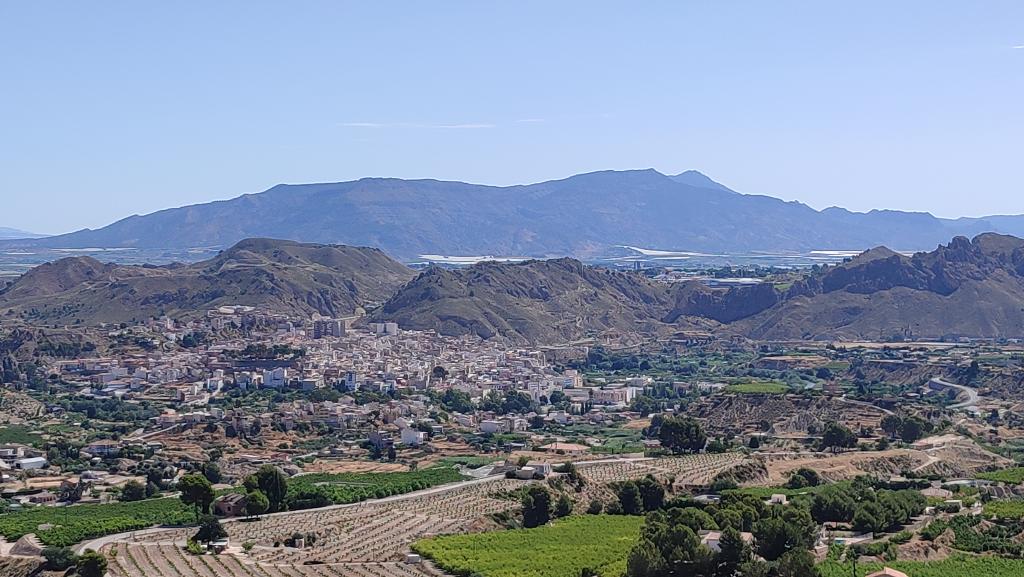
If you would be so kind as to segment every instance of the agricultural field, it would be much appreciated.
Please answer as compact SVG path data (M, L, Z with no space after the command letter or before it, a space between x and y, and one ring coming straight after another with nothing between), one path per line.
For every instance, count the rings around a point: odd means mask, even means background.
M95 504L76 505L68 507L38 507L18 512L13 512L0 515L0 533L9 541L13 541L28 533L35 533L43 545L66 546L94 537L144 528L159 524L176 524L191 523L195 521L195 511L175 498L162 498L129 503ZM41 524L51 527L40 530Z
M454 467L437 467L418 471L387 473L372 473L308 474L295 477L290 482L289 493L295 495L312 489L322 493L334 504L345 504L402 494L443 484L463 480L462 476Z
M195 533L195 528L171 528L115 538L101 545L111 562L111 577L214 577L222 575L244 577L436 577L443 575L428 564L404 564L404 558L412 544L444 535L458 535L496 529L492 516L504 515L519 507L519 498L510 497L529 483L496 476L374 501L266 515L257 520L233 519L223 522L232 546L227 554L192 556L184 550L185 541ZM588 502L597 483L641 478L650 473L664 479L671 477L687 482L708 479L722 469L743 461L739 454L719 454L580 465L579 472L588 480L586 491L577 495L577 504ZM600 529L590 525L597 516L580 515L560 521L557 531L576 546ZM604 541L598 556L587 562L604 567L603 575L615 577L623 572L629 544L623 541L610 553ZM636 534L644 518L617 516L610 518L603 534ZM284 546L286 540L297 534L316 537L313 542L302 549ZM557 575L580 575L578 570ZM302 482L320 482L312 476ZM583 560L579 559L566 566L574 567ZM248 553L241 548L244 543L250 547ZM478 536L505 534L490 532ZM525 575L546 575L519 571ZM293 483L308 476L293 478Z
M791 390L789 386L784 383L776 382L748 382L729 385L723 391L727 393L748 394L785 394Z
M23 425L8 425L6 426L0 426L0 444L20 444L38 446L42 443L42 437L31 428Z
M984 509L984 513L986 517L995 517L1001 519L1024 519L1024 500L1001 500L997 501L991 501L985 504Z
M1024 482L1024 467L1014 467L990 472L980 473L976 475L977 478L997 482L1001 482L1014 485L1018 485Z
M619 577L625 569L625 561L630 550L636 542L643 522L643 517L631 516L586 515L567 518L542 527L464 535L443 536L417 542L413 546L413 550L433 560L440 568L457 575L479 575L485 577L562 577L584 574L586 569L603 577Z
M973 576L996 577L1017 577L1024 574L1024 559L1011 559L983 556L979 557L959 556L939 561L900 561L888 562L884 565L906 573L910 577L966 577ZM848 577L852 575L850 564L830 561L817 565L823 577ZM881 569L883 565L879 563L858 563L856 576L861 577Z

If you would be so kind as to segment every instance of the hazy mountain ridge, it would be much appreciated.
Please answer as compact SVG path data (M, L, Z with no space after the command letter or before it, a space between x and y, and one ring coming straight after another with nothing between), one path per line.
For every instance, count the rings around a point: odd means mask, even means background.
M240 242L212 259L190 265L138 266L104 264L89 257L68 258L36 267L0 291L0 315L24 314L30 319L55 323L83 322L88 324L141 320L162 314L181 315L200 314L211 308L227 305L251 305L278 312L307 317L314 313L335 316L351 315L359 307L380 302L415 275L412 271L377 249L311 244L265 239L251 239Z
M765 196L740 194L693 170L670 177L652 170L594 172L536 184L500 187L431 180L371 178L339 183L276 186L264 192L126 218L106 227L35 240L0 241L0 246L185 248L190 247L226 247L248 237L263 236L318 243L374 246L405 260L424 254L474 255L569 256L584 258L601 255L616 245L709 252L852 250L883 244L900 250L928 249L956 235L972 236L990 231L1024 235L1024 216L999 216L988 219L939 219L929 214L886 211L856 213L833 207L819 212L805 205Z
M0 226L0 240L15 239L30 239L41 238L46 236L14 228Z

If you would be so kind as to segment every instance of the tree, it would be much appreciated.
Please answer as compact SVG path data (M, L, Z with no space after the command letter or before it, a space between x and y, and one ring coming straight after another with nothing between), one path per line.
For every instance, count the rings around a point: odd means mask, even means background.
M664 503L665 491L661 484L653 477L649 475L636 483L641 499L643 510L648 512L660 509Z
M643 513L644 509L640 492L636 483L632 481L625 481L619 486L618 493L619 504L624 515L639 515Z
M448 376L448 372L443 366L439 365L435 365L431 370L431 378L435 380L442 381Z
M180 499L184 504L194 506L197 512L197 519L200 514L208 513L210 506L215 498L215 494L211 484L204 476L197 474L191 474L185 476L178 482L177 487L181 494Z
M67 547L45 547L42 551L42 555L46 560L46 565L48 569L56 571L64 571L76 564L78 557L73 550Z
M662 419L658 432L658 437L661 442L662 446L677 454L700 451L704 448L707 438L701 426L695 419L688 417L667 416Z
M557 501L554 512L554 517L559 518L568 517L573 512L573 502L566 494L562 494Z
M397 456L396 450L393 445L388 447L387 454L387 461L393 462L396 460Z
M270 464L261 466L255 475L255 484L254 488L258 488L269 500L269 512L275 512L284 510L287 496L288 486L288 478L286 474L278 468Z
M78 577L103 577L107 569L107 561L104 555L88 548L82 555L78 557L76 564L76 569Z
M551 494L546 488L540 485L532 485L522 499L523 519L523 526L527 528L532 528L544 525L550 521L551 515Z
M203 515L200 520L199 530L193 538L196 542L207 543L221 539L226 538L228 535L216 517L212 515Z
M794 549L782 555L778 562L776 570L776 577L820 577L820 571L816 568L814 558L807 549Z
M751 559L750 547L743 538L739 530L731 526L725 528L721 534L719 544L719 552L716 559L715 577L733 577L737 575L741 566Z
M595 499L590 502L587 510L587 514L596 515L602 513L603 509L604 509L603 504L600 500Z
M122 488L120 500L125 502L138 501L145 499L147 496L146 486L139 481L131 480L126 483Z
M246 504L246 513L249 517L253 517L257 518L268 511L270 505L269 500L265 494L258 490L254 490L247 493Z
M927 422L917 416L913 416L903 419L900 429L900 436L905 442L912 443L922 438L929 428Z
M880 426L893 440L897 437L902 427L902 419L896 415L886 415L881 421Z
M461 413L469 413L473 412L475 408L472 402L470 395L466 392L455 389L448 389L442 394L440 402L445 409L449 411Z
M830 422L826 426L823 432L821 444L822 449L830 449L834 452L841 448L848 448L856 446L857 439L854 433L848 427L836 422Z
M203 475L213 484L220 483L222 479L222 474L220 468L216 463L211 461L204 464L202 470Z
M807 549L813 546L818 534L818 526L805 509L793 507L775 508L770 515L761 519L754 524L753 531L757 553L767 560L774 561L790 550L802 548Z

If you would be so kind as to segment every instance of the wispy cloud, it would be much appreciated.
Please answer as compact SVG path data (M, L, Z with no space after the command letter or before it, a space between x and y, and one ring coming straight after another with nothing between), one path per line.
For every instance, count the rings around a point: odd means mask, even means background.
M519 119L514 122L518 123L541 123L545 122L545 119L541 118L522 118L524 119Z
M1011 48L1015 49L1024 49L1024 45L1016 45Z
M361 128L404 128L427 129L486 129L495 128L497 125L489 123L432 123L410 122L345 122L340 125L344 127Z

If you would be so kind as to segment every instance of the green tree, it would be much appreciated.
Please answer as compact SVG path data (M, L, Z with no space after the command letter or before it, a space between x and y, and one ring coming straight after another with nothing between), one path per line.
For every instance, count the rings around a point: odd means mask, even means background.
M787 552L796 549L810 549L816 540L818 532L818 527L807 510L796 507L777 507L772 510L770 515L761 519L754 524L753 531L757 553L768 561L773 561L778 559Z
M854 447L857 441L854 433L848 427L836 422L830 422L826 426L823 432L821 443L822 450L830 449L835 453L838 449Z
M285 507L288 489L288 478L286 474L278 468L272 465L267 464L260 467L254 476L254 484L251 488L247 482L246 489L256 488L266 496L269 501L269 511L274 512L283 511Z
M814 558L807 549L795 549L787 552L780 557L776 570L776 577L820 577L820 571L816 568Z
M131 502L132 501L139 501L145 499L147 496L146 486L140 482L135 480L130 480L122 488L120 498L121 501Z
M205 515L200 518L199 530L193 538L194 542L207 543L221 539L226 538L228 535L216 517L212 515Z
M253 517L257 518L268 511L270 505L269 500L266 495L257 489L247 493L246 504L246 513L249 517Z
M688 417L667 416L662 419L658 432L658 437L661 442L662 446L677 454L695 452L702 450L707 442L707 438L701 426L695 419Z
M200 514L208 513L210 506L215 498L215 494L211 484L205 477L199 474L191 474L183 477L178 482L177 487L180 492L180 500L187 505L195 506L197 513L197 519Z
M45 547L42 551L42 555L46 561L46 567L51 570L56 571L64 571L69 568L76 565L78 557L73 550L67 547Z
M638 487L636 483L632 481L627 481L620 484L618 491L618 497L620 506L623 514L630 515L639 515L644 512L643 501Z
M522 498L523 520L523 527L530 528L541 526L546 524L550 521L552 508L550 492L544 487L540 485L531 485L527 492Z
M107 569L107 561L104 555L88 548L76 561L76 572L79 577L103 577Z
M735 527L729 526L722 531L719 543L719 552L716 559L715 577L736 577L739 573L740 567L751 559L750 547L742 537L741 533Z
M650 512L661 508L664 502L665 491L661 484L652 476L648 476L640 480L636 483L640 496L644 511Z
M213 484L221 483L222 475L220 468L216 463L211 461L204 464L202 470L203 475Z
M573 502L566 494L562 494L557 501L554 512L554 517L559 518L568 517L573 512Z

